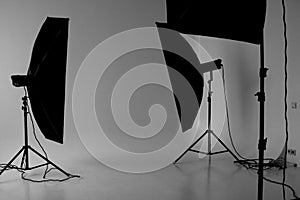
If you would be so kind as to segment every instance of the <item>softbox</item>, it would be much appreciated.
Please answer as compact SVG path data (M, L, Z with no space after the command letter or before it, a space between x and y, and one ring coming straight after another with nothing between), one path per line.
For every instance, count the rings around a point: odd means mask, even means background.
M188 0L182 1L166 0L167 12L167 22L164 26L171 29L176 30L182 33L189 34L198 35L221 38L251 43L256 44L260 44L263 38L263 29L265 20L266 8L266 0L228 0L224 1L220 0Z
M192 48L188 43L178 32L163 28L160 27L161 23L157 23L156 22L166 64L167 66L168 72L174 95L174 98L176 103L177 111L180 121L182 129L182 132L184 132L191 128L193 124L201 104L203 93L203 88L204 84L202 74L200 70L200 63L195 53ZM183 79L178 75L178 71L183 78Z
M200 63L199 59L193 49L187 41L179 32L165 28L162 23L156 23L158 31L164 56L168 71L169 78L171 83L178 114L183 132L189 130L193 125L202 102L204 81L203 78L203 73L215 70L220 69L221 65L221 60L219 59L212 61L204 63Z
M30 78L31 82L27 87L32 110L35 119L43 135L48 139L63 144L65 95L65 82L67 58L68 36L68 26L69 18L61 18L47 17L39 32L33 47L30 64L27 75Z

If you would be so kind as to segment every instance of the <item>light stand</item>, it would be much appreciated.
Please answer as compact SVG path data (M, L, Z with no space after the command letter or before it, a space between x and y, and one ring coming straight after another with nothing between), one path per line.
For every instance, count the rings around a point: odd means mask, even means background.
M66 172L37 151L28 144L28 139L27 120L27 115L29 114L28 109L28 97L26 94L22 97L23 105L22 107L24 119L24 145L14 156L2 169L0 172L0 176L6 169L10 168L11 165L16 158L23 152L20 168L17 169L24 170L30 170L51 164L51 165L64 174L68 177L73 177L77 175L72 175ZM29 150L30 150L34 153L41 158L46 161L46 163L31 167L30 168L29 161ZM22 165L26 164L25 165L25 166Z
M238 160L238 158L236 156L225 144L213 131L211 128L211 120L212 112L211 114L212 104L212 94L213 92L211 86L213 79L213 71L210 71L210 78L207 82L209 87L207 100L208 104L208 108L207 112L208 116L208 123L207 125L208 129L187 149L174 161L174 165L175 164L189 151L196 153L199 153L211 156L211 155L223 153L228 152L236 159L234 160ZM206 135L207 135L208 148L208 152L204 152L197 150L193 149L194 146ZM214 136L218 141L226 150L225 150L214 152L211 151L211 136Z
M266 150L267 138L265 138L264 133L264 105L266 98L265 91L265 87L264 80L267 76L267 72L269 69L264 66L264 41L262 37L262 40L259 47L260 47L260 60L259 77L260 91L255 94L255 96L257 96L259 104L259 134L258 145L259 155L258 162L259 160L258 167L258 172L257 199L259 200L263 200L263 191L264 171L264 151ZM234 162L237 163L241 163L238 160Z
M264 162L264 151L266 150L266 146L267 140L264 136L264 113L265 93L264 80L267 76L267 72L268 68L265 68L264 63L264 40L262 37L262 41L260 45L260 70L259 74L260 82L260 91L256 93L260 107L259 112L260 112L259 117L259 139L258 143L259 157L258 179L258 195L257 199L259 200L263 200L263 190Z

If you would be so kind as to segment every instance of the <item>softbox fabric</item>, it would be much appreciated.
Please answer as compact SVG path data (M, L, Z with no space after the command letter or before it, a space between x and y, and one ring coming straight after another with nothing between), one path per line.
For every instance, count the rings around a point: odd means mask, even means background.
M224 1L220 0L188 0L182 1L166 0L167 14L167 22L164 27L179 31L181 33L214 37L227 39L246 42L256 44L261 44L263 37L263 30L265 21L266 9L266 0L228 0Z
M162 47L166 65L167 65L168 72L176 104L178 114L183 132L187 131L192 127L195 120L201 104L203 93L203 89L204 83L202 75L203 73L203 69L197 56L187 41L183 38L179 32L168 29L161 27L161 23L156 23Z
M67 58L68 38L68 30L69 18L61 18L47 17L40 30L36 39L32 52L30 64L27 75L31 78L32 82L27 88L33 114L38 125L43 135L48 139L59 143L63 143L64 129L64 119L65 97L65 82Z

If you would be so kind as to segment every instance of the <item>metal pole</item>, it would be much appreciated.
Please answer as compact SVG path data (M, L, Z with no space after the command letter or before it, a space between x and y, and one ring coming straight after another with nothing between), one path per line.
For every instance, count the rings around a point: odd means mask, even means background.
M29 147L28 142L28 137L27 120L27 113L28 115L27 106L28 106L27 99L28 98L26 95L21 99L23 100L23 104L22 108L24 116L24 144L25 142L24 148L25 164L25 169L28 170L29 168L29 160L28 145Z
M211 130L212 132L211 127L211 104L212 100L211 102L212 92L213 94L211 87L211 86L213 79L213 71L210 71L210 78L208 82L209 86L208 97L207 96L208 106L208 153L210 156L211 152Z
M258 179L258 186L257 199L259 200L263 200L263 189L264 167L264 152L266 148L266 144L267 140L264 137L264 113L265 93L264 80L267 76L266 73L268 69L264 67L264 41L262 38L262 41L260 45L260 70L259 74L260 80L260 90L256 95L258 96L259 106L259 134L258 151L259 149L259 158Z

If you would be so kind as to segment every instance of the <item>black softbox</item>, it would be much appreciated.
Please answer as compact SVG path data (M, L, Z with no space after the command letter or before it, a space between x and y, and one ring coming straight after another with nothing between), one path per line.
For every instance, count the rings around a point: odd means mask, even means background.
M214 37L227 39L246 42L256 44L260 44L263 38L263 30L265 21L266 7L266 0L188 0L182 1L166 0L167 12L167 23L163 24L167 28L181 32L181 33Z
M162 23L156 23L162 47L166 65L167 65L168 73L172 87L176 104L178 116L179 116L182 129L183 133L184 132L192 128L194 122L202 102L204 81L203 78L203 73L214 70L218 69L220 64L219 59L217 60L205 63L200 63L199 59L193 49L190 45L186 40L179 32L168 29L164 27Z
M68 36L68 26L69 18L61 18L47 17L39 32L33 47L30 64L27 75L30 78L31 82L27 87L32 110L35 119L43 135L48 139L59 143L63 143L64 121L65 97L65 82L67 58Z

